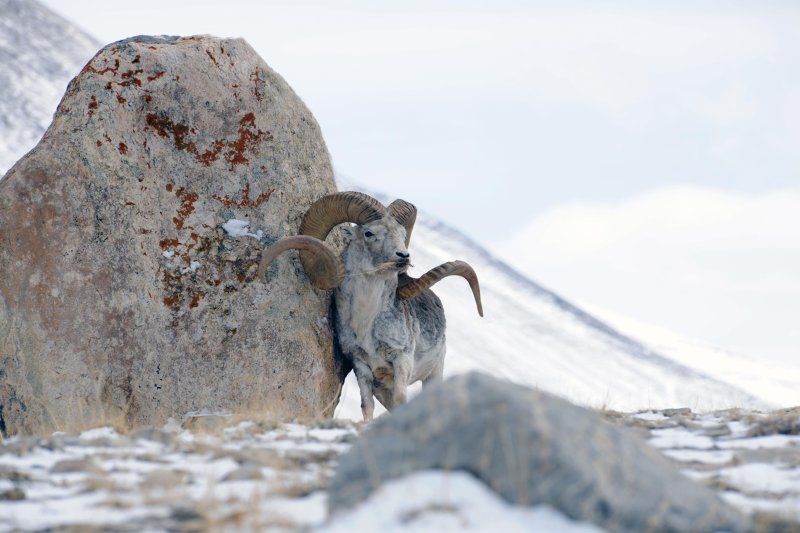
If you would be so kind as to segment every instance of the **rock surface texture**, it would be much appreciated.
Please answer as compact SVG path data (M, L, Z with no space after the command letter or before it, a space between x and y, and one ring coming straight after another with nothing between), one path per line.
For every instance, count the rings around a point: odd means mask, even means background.
M342 459L329 488L329 506L332 512L353 506L364 500L381 483L420 470L464 470L471 473L511 503L526 506L547 503L575 520L592 522L611 531L748 531L749 521L721 501L712 491L690 481L662 456L628 430L611 425L592 412L545 393L521 387L473 372L452 379L423 391L418 397L372 425Z
M202 37L137 37L105 46L72 81L43 140L0 181L0 422L7 433L37 432L121 419L133 424L154 423L195 410L266 409L295 416L330 414L340 385L328 321L329 295L312 290L295 256L286 253L271 270L269 285L253 281L262 246L297 230L301 215L314 200L336 190L330 160L315 119L291 88L243 40Z

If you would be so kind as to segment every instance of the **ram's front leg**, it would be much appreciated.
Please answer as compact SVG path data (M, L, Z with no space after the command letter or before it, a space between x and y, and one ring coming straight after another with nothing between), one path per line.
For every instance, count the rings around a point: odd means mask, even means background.
M361 400L361 408L364 421L368 422L373 419L375 404L373 396L373 385L374 379L372 371L368 365L363 360L355 359L353 361L354 372L358 383Z

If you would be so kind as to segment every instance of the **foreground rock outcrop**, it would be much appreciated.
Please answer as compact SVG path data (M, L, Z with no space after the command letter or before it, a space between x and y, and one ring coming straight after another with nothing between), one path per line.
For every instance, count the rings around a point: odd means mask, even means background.
M265 409L294 416L330 414L340 385L327 317L329 296L311 289L296 259L287 253L272 271L269 285L253 282L262 246L297 230L299 218L314 199L336 190L330 160L315 119L293 91L243 40L206 37L138 37L105 46L70 84L51 125L41 142L0 181L0 423L8 433L45 431L120 419L135 424L156 422L194 410Z
M749 520L721 502L712 491L687 479L666 459L631 432L603 421L598 415L553 396L475 373L457 377L423 391L418 397L372 425L342 459L329 488L329 507L333 513L359 504L382 483L420 470L463 470L473 474L509 502L522 506L549 504L575 520L592 522L611 531L749 531Z

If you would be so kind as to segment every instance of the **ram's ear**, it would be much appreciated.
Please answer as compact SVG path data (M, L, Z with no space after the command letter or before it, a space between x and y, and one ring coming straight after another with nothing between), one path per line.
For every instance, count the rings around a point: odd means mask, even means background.
M345 241L349 243L354 237L355 235L353 226L343 226L340 228Z

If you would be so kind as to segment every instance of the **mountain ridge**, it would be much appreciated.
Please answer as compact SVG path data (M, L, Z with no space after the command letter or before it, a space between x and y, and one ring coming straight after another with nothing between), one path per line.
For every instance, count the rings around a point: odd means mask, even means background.
M101 43L70 22L34 0L0 0L0 140L0 179L26 153L35 146L48 126L68 83L100 48Z

